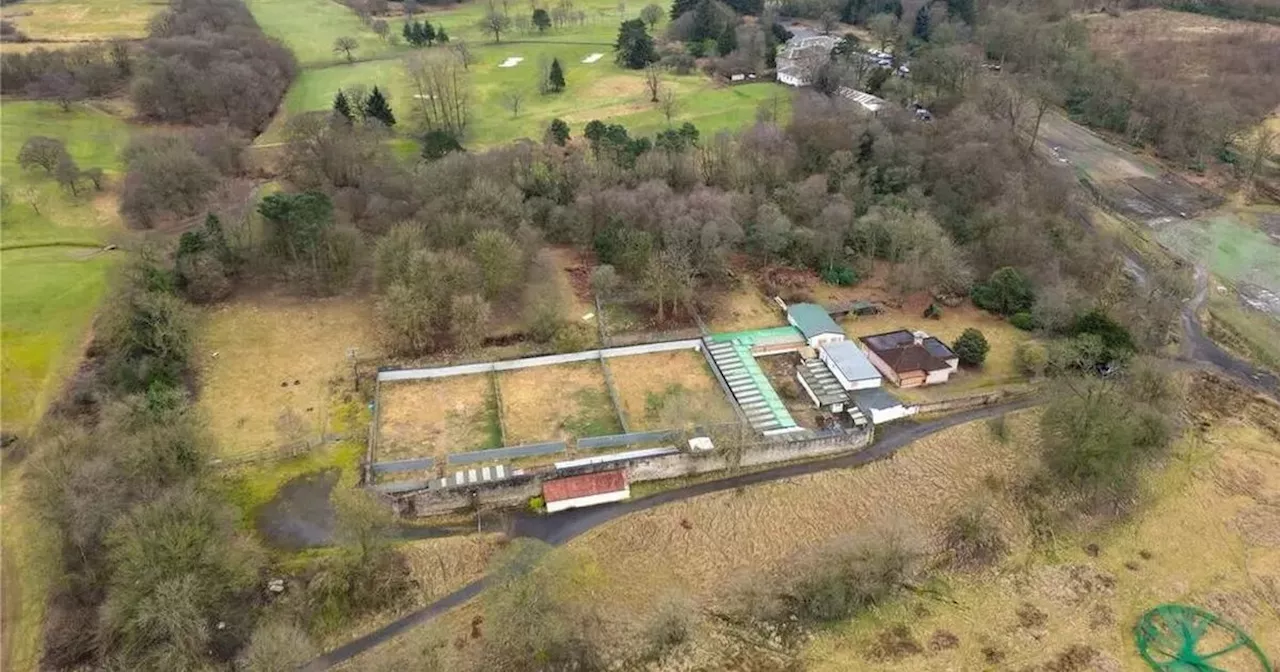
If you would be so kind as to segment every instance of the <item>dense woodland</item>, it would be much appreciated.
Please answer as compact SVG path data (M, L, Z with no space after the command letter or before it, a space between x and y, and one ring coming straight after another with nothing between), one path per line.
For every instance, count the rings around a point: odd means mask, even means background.
M820 8L874 28L887 41L913 50L915 79L881 81L887 96L930 98L938 118L929 124L892 109L875 118L819 91L798 93L791 121L780 125L766 106L749 129L710 136L689 125L644 139L605 119L579 128L553 122L547 137L481 153L458 151L466 115L424 109L415 120L424 138L456 142L408 162L390 151L387 125L375 116L320 111L291 119L277 170L284 189L259 199L249 217L209 217L209 196L221 183L244 176L246 140L266 125L296 69L287 51L261 34L239 0L177 0L155 22L144 48L125 59L110 46L81 62L78 56L5 58L4 79L21 72L24 92L53 74L87 90L90 70L130 90L142 115L191 129L137 137L128 149L122 211L138 227L196 218L173 248L141 254L117 283L96 332L90 363L38 438L33 496L60 548L61 576L47 622L45 664L55 668L283 670L315 654L315 641L363 615L393 606L408 591L402 562L386 542L387 513L381 506L345 489L336 501L342 545L284 568L273 565L207 468L211 444L190 406L193 321L189 304L222 301L244 283L270 283L302 295L367 292L384 318L387 351L407 357L471 350L496 315L520 314L523 334L549 349L576 350L584 337L543 290L553 271L539 249L552 242L592 251L599 263L591 282L598 295L635 297L661 322L679 319L710 290L730 285L734 260L812 268L830 282L855 285L876 264L890 266L892 284L903 293L928 292L944 301L967 297L1051 342L1018 354L1026 373L1059 377L1064 388L1043 426L1053 451L1042 480L1026 485L1025 501L1048 531L1062 522L1050 512L1125 508L1138 464L1163 450L1175 430L1176 390L1140 357L1119 382L1094 378L1094 369L1164 346L1187 285L1176 269L1154 269L1142 284L1125 277L1116 244L1092 230L1072 179L1042 164L1008 115L1011 84L1025 82L1043 104L1059 102L1100 126L1131 114L1144 98L1115 92L1077 24L1007 7L982 12L956 1L921 23L894 5L858 2ZM486 605L492 645L475 669L596 669L603 644L580 635L601 610L548 590L577 569L555 556L537 582L514 570ZM832 550L798 571L789 602L776 592L742 596L748 619L778 623L829 623L891 596L902 578L915 576L911 552L900 544L859 540ZM781 36L736 18L760 8L702 1L674 14L670 40L715 43L718 58L766 59ZM1172 156L1199 158L1223 140L1216 119L1152 123L1143 138ZM454 90L467 65L435 55L420 58L419 76ZM957 520L955 546L980 559L999 547L974 520ZM653 625L653 652L687 635L687 612L676 611ZM838 82L872 76L838 54L829 77ZM288 575L289 597L271 602L262 596L266 576ZM996 86L979 76L983 54L1010 66ZM639 66L680 56L655 50ZM813 14L797 0L788 13Z

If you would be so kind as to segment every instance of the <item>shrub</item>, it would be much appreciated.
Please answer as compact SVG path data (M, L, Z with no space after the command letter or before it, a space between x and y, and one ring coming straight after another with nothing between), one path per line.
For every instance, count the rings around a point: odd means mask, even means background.
M1011 316L1009 322L1015 327L1024 331L1030 331L1036 328L1036 324L1033 315L1029 312L1019 312Z
M1022 274L1012 267L1004 267L994 271L986 283L975 285L972 291L972 297L974 304L986 310L1003 315L1013 315L1017 313L1029 311L1034 303L1034 294L1029 281Z
M865 609L880 603L894 594L916 574L918 553L898 534L888 533L875 536L857 537L840 541L820 552L798 576L784 598L794 616L805 621L823 623L845 620Z
M1015 355L1015 361L1019 370L1027 376L1038 377L1044 374L1049 361L1047 349L1040 343L1033 341L1027 341L1018 345Z
M953 349L957 354L961 364L968 366L979 366L984 362L990 346L981 331L973 328L967 328L953 344Z
M829 264L822 269L820 275L822 281L832 285L843 286L851 286L857 283L859 280L857 273L852 267L846 264Z
M989 565L998 559L1007 549L1007 544L1000 532L998 525L991 519L985 507L971 507L953 516L945 523L942 533L944 544L951 553L951 561L956 567L973 568Z

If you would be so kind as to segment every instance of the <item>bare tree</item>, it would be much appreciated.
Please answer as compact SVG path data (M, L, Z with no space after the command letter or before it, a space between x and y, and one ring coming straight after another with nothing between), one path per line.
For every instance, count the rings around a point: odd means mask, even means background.
M466 41L460 39L451 43L451 49L458 59L464 70L468 70L470 65L476 62L475 56L470 49Z
M524 99L524 91L512 88L503 92L502 97L502 105L512 113L512 118L517 118Z
M422 127L427 131L442 130L456 137L461 137L469 120L469 101L465 70L465 62L454 53L428 51L415 53L406 60L406 71L415 92L415 104Z
M668 126L672 124L673 119L679 109L679 102L676 96L674 89L670 87L664 87L660 93L659 98L659 106L665 118Z
M833 12L827 11L822 13L819 19L822 33L825 35L830 35L833 30L839 25L839 17Z
M875 36L878 41L880 50L883 51L887 46L895 41L897 34L897 21L893 15L885 13L873 16L867 23L868 30Z
M484 31L493 34L495 42L500 42L501 34L509 30L512 22L509 16L493 7L491 7L484 17L480 20L479 27Z
M332 49L335 54L339 53L344 54L349 64L354 62L354 52L359 46L355 38L348 36L343 36L336 39Z
M56 100L63 111L69 111L72 104L84 98L86 90L73 77L70 72L50 72L41 76L28 87L28 92L32 97Z
M1246 185L1251 184L1266 160L1272 154L1272 149L1278 134L1276 130L1263 124L1255 132L1250 149L1250 156L1245 178Z
M41 192L33 186L28 185L18 189L18 194L23 201L30 205L36 215L40 215L40 208Z
M386 20L380 19L372 21L371 28L375 34L385 41L388 37L389 33L389 26Z
M650 102L659 102L659 96L662 80L662 69L657 63L652 63L644 67L645 84L649 91L651 97Z

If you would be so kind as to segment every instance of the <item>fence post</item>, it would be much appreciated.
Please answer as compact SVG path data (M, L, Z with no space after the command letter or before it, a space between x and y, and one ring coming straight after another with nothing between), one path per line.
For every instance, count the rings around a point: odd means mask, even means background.
M593 297L596 309L596 313L597 325L602 349L609 347L610 345L609 339L602 303L598 294L593 293Z

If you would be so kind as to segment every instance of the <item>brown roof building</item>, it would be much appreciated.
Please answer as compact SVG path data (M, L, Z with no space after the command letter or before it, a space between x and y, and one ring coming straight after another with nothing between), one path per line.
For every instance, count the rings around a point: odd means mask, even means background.
M859 338L867 351L868 359L884 376L900 387L914 387L948 382L950 374L957 370L959 361L957 355L942 341L923 332L913 332L904 329Z

